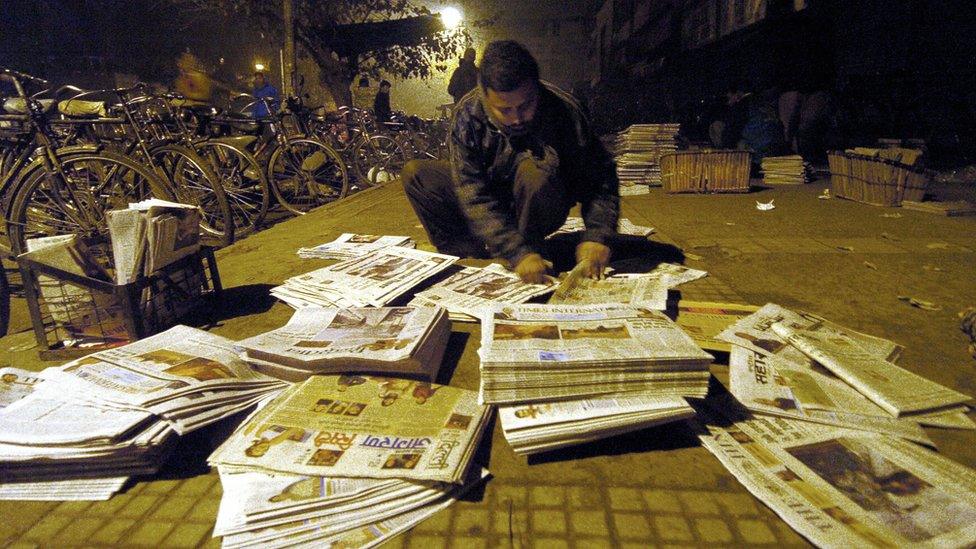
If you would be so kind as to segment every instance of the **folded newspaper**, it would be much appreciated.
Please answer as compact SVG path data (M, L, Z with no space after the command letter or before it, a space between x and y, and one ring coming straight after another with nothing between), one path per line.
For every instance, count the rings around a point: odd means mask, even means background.
M976 472L917 445L895 438L781 418L748 417L735 412L735 403L719 403L723 410L699 415L706 425L707 433L700 437L701 441L746 488L813 544L822 547L972 547L976 539Z
M378 249L393 246L416 248L416 243L408 236L375 235L348 233L343 233L333 241L309 248L299 248L298 255L303 258L340 259L340 260L360 257Z
M460 483L465 477L490 415L490 407L478 405L475 392L418 381L380 377L343 375L339 376L315 376L287 390L247 421L211 455L210 462L228 472L259 472L317 476L358 477Z
M244 349L245 358L259 370L269 375L290 381L302 381L315 374L344 373L375 373L385 375L419 376L434 381L452 329L445 309L438 307L419 308L407 307L363 308L331 308L307 307L296 311L284 327L240 341L237 345Z
M439 273L457 261L457 257L401 247L385 247L370 252L363 256L343 261L318 270L288 279L285 283L272 289L271 294L297 309L309 306L336 307L380 307L386 305L425 280Z
M585 264L580 264L564 276L549 302L556 304L603 304L618 303L663 310L667 308L668 290L682 284L707 276L707 272L673 264L665 264L658 265L652 272L639 274L616 274L599 280L590 278L584 275Z
M201 213L199 207L156 199L150 199L131 204L128 209L110 211L107 215L109 234L111 239L117 284L125 284L135 281L141 274L150 274L199 250Z
M737 321L754 313L760 308L756 306L743 304L695 301L682 299L678 302L677 307L676 323L702 348L707 351L731 352L732 344L717 339L718 334Z
M420 307L439 306L447 308L453 321L477 322L482 313L496 304L516 304L523 303L535 297L551 292L555 286L555 279L550 277L547 284L529 284L521 281L517 275L498 264L494 263L485 268L465 267L458 272L426 289L416 293L409 305Z
M627 218L620 218L618 224L618 234L647 237L654 232L654 228L638 225L633 223ZM585 231L585 222L581 217L573 216L569 216L562 226L548 236L547 239L560 234L568 234Z

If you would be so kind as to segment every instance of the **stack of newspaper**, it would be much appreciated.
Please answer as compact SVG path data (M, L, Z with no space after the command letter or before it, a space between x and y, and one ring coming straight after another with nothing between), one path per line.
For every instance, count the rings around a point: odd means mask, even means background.
M109 233L111 239L117 284L126 284L134 281L143 273L150 274L170 264L199 250L200 244L199 230L201 217L199 207L156 199L149 199L138 203L130 204L128 209L110 211L107 215Z
M808 180L809 166L800 155L789 155L791 156L764 157L761 161L761 171L765 183L770 184L774 184L797 185L806 183Z
M530 284L522 282L517 275L498 264L494 263L484 268L466 267L448 278L416 294L409 305L420 307L438 306L448 308L451 320L466 322L477 322L484 310L490 308L495 304L516 304L523 303L535 297L551 292L555 286L555 279L551 278L548 284Z
M679 397L702 397L707 394L711 356L700 349L669 319L658 311L641 307L617 305L520 305L496 308L484 315L482 322L480 399L485 403L500 404L502 427L516 451L528 453L556 448L641 428L653 424L687 417L691 410ZM525 403L554 403L540 414L538 409Z
M700 440L744 486L817 547L970 547L976 544L976 474L971 470L922 447L897 438L783 418L749 418L730 399L698 416L707 424Z
M628 218L619 218L617 230L619 234L626 235L647 237L654 232L654 228L635 224L631 222ZM547 237L548 238L561 234L569 234L585 231L585 225L584 221L581 217L571 216L566 219L563 225Z
M458 257L395 246L377 249L359 257L346 260L327 267L286 280L284 284L270 290L273 295L297 309L308 306L336 307L343 308L349 307L384 306L405 293L418 284L444 270L457 261Z
M478 405L475 392L423 382L389 378L344 375L340 376L314 376L292 387L255 413L211 455L210 462L218 467L225 490L214 535L224 535L227 546L280 545L302 542L321 543L347 541L355 545L370 545L386 539L450 504L487 475L471 463L490 416L490 407Z
M618 134L614 149L618 176L621 186L621 195L646 193L648 185L661 186L660 156L676 151L677 149L675 138L680 129L680 124L673 123L663 124L634 124Z
M416 244L410 237L404 236L376 235L344 233L333 241L309 248L302 248L298 249L298 255L303 258L337 259L341 260L359 257L377 249L393 246L415 248Z
M297 310L285 326L241 341L236 344L244 350L245 359L263 373L293 382L302 381L315 374L360 372L421 377L432 380L436 377L451 331L451 325L445 309L436 306L426 308L402 307L345 309L310 307Z
M584 275L585 265L579 265L564 276L548 303L554 304L607 304L616 303L662 310L667 309L668 290L682 284L707 276L707 272L675 264L659 264L652 272L639 274L615 274L599 280L592 279Z
M270 392L278 391L286 384L253 372L238 356L231 341L191 328L179 326L126 346L100 352L43 372L44 381L23 397L0 410L0 483L14 483L25 493L35 490L46 499L105 499L120 488L129 475L155 473L179 435L186 434L249 407ZM92 483L79 479L97 479Z
M967 417L965 404L971 397L942 386L899 367L895 363L903 348L893 342L848 329L813 315L791 311L774 304L768 304L756 312L732 325L717 337L733 345L730 361L730 388L733 395L747 408L757 414L783 417L893 436L932 445L921 426L973 429L976 425Z

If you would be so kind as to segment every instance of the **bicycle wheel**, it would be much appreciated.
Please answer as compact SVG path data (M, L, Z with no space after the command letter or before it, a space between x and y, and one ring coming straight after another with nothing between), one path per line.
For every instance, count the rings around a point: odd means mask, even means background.
M384 135L373 135L366 139L360 141L353 152L357 175L360 180L373 185L394 180L398 178L404 164L408 161L408 156L394 139Z
M91 245L109 243L106 214L110 210L127 208L129 203L152 197L168 200L176 199L166 185L153 170L126 156L107 151L57 153L57 157L64 179L60 179L38 162L28 168L20 178L11 200L7 228L12 250L16 255L26 251L26 240L31 238L69 234L79 235Z
M153 161L164 173L178 202L198 206L202 209L201 227L203 235L217 241L218 245L225 246L231 244L234 239L234 219L223 187L208 163L190 148L180 145L167 144L154 147L149 150Z
M268 178L276 198L285 209L295 214L303 214L315 207L344 197L348 194L349 182L344 164L337 152L323 143L313 139L300 138L289 140L287 144L276 148L270 157L268 171Z
M223 186L234 220L235 239L255 230L265 217L269 206L271 192L267 177L254 156L242 149L221 141L209 140L195 143L194 147L201 157L208 161Z

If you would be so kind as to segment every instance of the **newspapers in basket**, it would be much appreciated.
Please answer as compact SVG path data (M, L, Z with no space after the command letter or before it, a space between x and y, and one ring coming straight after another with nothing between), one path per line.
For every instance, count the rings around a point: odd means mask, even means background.
M271 289L271 294L296 308L314 305L326 307L349 307L384 306L405 293L418 284L444 270L456 261L457 257L401 247L386 247L368 253L363 256L343 261L327 267L288 279L284 284Z
M343 233L333 241L309 248L299 248L298 255L303 258L338 259L343 260L362 256L378 249L393 246L416 248L416 244L409 236L374 235L350 233Z
M637 393L647 396L704 396L707 391L711 356L696 346L692 340L661 312L647 308L622 305L518 305L498 307L484 315L482 321L480 398L486 403L503 404L591 397L602 395Z
M745 487L812 543L820 547L970 547L976 542L976 472L917 445L894 438L780 418L751 418L733 414L731 424L717 416L707 420L707 433L700 437L702 442ZM724 404L722 414L733 413L735 405L730 399Z
M531 454L588 442L669 422L691 418L696 414L683 398L677 396L667 397L634 396L627 396L499 406L499 417L505 438L517 454Z
M446 311L439 307L420 308L408 307L362 308L331 308L307 307L296 311L284 327L237 342L244 350L246 359L262 372L287 381L302 381L311 375L333 373L373 373L423 377L433 381L437 374L450 335L451 327Z
M707 272L673 264L660 264L650 273L634 274L619 274L596 280L584 275L586 265L581 263L564 276L549 302L555 304L602 304L617 303L663 310L667 309L668 290L681 284L707 276Z
M143 273L150 274L170 264L199 250L200 244L199 232L201 213L199 207L156 199L150 199L131 204L128 209L107 212L107 220L116 272L116 284L126 284L134 281Z
M407 479L459 483L465 476L490 414L490 407L478 405L475 392L418 381L379 377L343 375L339 376L314 376L288 390L241 426L210 458L210 462L229 471L256 471L302 475Z
M332 542L355 540L357 546L370 546L390 538L452 503L466 492L487 478L487 470L481 470L460 484L419 482L394 479L380 479L302 476L253 472L235 473L220 469L223 494L213 535L223 537L222 544L225 548L250 547L272 547L314 542L325 546Z
M438 306L445 307L450 313L452 320L471 322L477 322L483 311L495 304L516 304L523 303L535 297L551 292L555 286L555 279L549 276L547 284L529 284L521 281L517 275L498 264L494 263L485 268L471 267L464 267L460 271L424 290L416 293L410 304L417 307Z

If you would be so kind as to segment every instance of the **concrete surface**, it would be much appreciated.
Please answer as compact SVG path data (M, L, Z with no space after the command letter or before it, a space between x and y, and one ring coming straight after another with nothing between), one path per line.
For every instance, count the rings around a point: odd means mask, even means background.
M892 339L907 346L901 364L958 390L976 395L975 361L966 353L966 339L957 327L956 312L976 302L976 218L944 218L925 213L875 207L836 199L817 200L823 184L767 189L745 195L700 196L653 194L624 198L623 215L638 223L656 227L655 244L623 243L614 254L621 268L639 268L663 260L676 260L709 271L709 278L680 287L683 298L762 304L769 301L814 312L859 330ZM808 544L735 480L697 441L689 424L675 423L529 459L513 454L496 424L479 457L494 475L485 488L391 542L390 547L487 547L803 546ZM52 546L123 546L186 547L219 545L210 535L221 492L216 473L207 469L204 458L234 424L231 420L190 435L160 474L137 482L107 503L0 502L0 545L15 547ZM324 261L298 259L296 248L328 241L344 231L411 235L429 250L425 236L397 184L361 193L264 231L217 253L226 294L213 318L195 321L221 335L240 339L283 325L292 310L268 297L268 289L288 277L325 265ZM440 381L476 390L478 326L456 323ZM927 429L945 455L971 467L976 466L976 432ZM0 339L1 363L37 370L48 365L37 360L31 332L23 332ZM942 311L923 311L896 299L903 294L938 303ZM775 211L757 212L754 202L775 199ZM722 380L728 368L717 363L712 370ZM14 328L27 328L23 315L15 317Z

